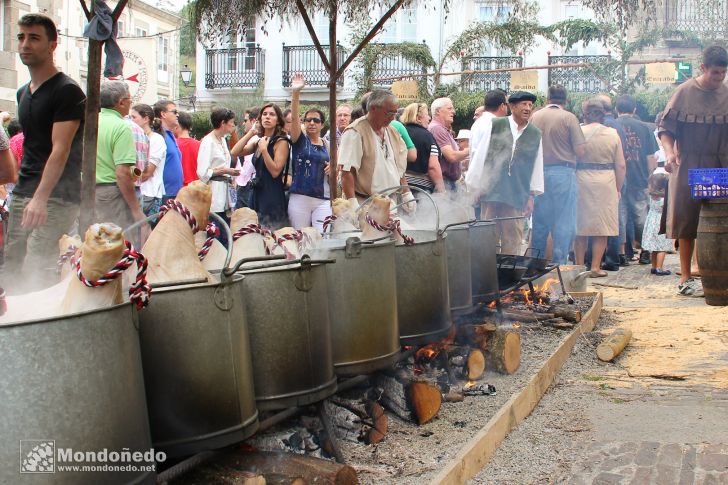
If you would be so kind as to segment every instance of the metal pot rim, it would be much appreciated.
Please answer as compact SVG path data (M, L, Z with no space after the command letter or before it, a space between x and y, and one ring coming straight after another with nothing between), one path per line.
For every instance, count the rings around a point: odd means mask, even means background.
M33 319L31 320L16 321L4 323L0 323L0 332L4 328L16 327L30 325L49 323L55 322L62 320L80 317L108 311L128 305L131 310L131 301L124 301L122 303L96 309L79 312Z

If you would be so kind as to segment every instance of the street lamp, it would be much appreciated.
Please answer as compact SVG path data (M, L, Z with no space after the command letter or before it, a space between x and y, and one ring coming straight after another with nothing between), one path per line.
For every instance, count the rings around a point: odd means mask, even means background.
M180 69L180 73L182 80L185 85L185 86L189 86L190 83L192 78L192 72L190 68L189 68L187 64L185 64L183 68Z

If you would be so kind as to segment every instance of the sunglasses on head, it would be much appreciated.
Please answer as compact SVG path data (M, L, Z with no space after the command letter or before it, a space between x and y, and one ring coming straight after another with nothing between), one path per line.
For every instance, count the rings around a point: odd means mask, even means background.
M310 118L305 118L304 121L305 122L321 123L323 121L319 118L315 117L308 117Z

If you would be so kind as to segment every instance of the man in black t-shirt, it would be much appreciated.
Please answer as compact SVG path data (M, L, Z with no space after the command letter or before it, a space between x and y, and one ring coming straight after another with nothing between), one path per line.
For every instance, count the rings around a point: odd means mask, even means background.
M636 99L629 95L621 95L616 102L618 116L617 122L623 127L625 134L625 144L623 148L627 166L625 200L627 211L627 234L634 233L634 239L641 244L644 225L649 207L649 197L647 189L647 180L656 167L656 160L654 155L658 148L653 131L649 125L639 120L636 116ZM643 250L639 260L641 264L650 264L650 253ZM625 244L631 245L632 241L628 239Z
M53 54L57 46L57 28L50 18L41 14L28 14L19 19L18 50L22 62L28 67L31 81L17 91L18 113L24 135L23 153L18 180L11 205L4 265L2 271L5 289L15 293L36 289L53 284L53 278L48 278L47 271L55 266L58 255L58 239L70 230L79 213L82 138L85 96L76 82L56 69L53 60Z

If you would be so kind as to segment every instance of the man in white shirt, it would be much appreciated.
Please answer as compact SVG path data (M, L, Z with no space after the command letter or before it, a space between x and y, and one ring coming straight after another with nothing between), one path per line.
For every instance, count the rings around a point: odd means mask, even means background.
M487 219L516 217L520 216L529 217L533 209L534 197L543 193L544 188L543 169L543 152L540 130L528 122L536 96L528 92L516 91L508 99L511 115L505 118L488 117L484 114L474 125L471 136L471 146L474 150L469 173L465 178L469 188L480 196L481 208L481 217ZM497 225L498 234L501 244L501 252L508 254L520 254L523 234L523 218L499 221Z
M368 100L368 111L366 116L358 119L347 127L342 137L339 154L339 162L342 167L342 185L345 198L361 197L366 198L383 190L394 186L407 184L404 174L407 167L407 149L403 140L395 128L390 125L397 112L398 104L396 96L385 90L373 90ZM408 190L403 193L403 201L412 203L404 208L408 210L414 210L414 198Z

